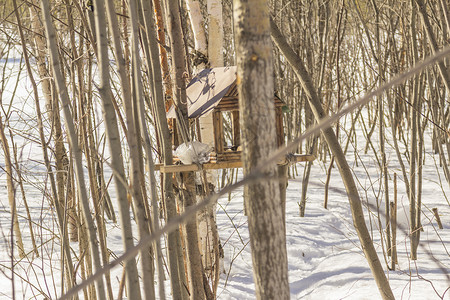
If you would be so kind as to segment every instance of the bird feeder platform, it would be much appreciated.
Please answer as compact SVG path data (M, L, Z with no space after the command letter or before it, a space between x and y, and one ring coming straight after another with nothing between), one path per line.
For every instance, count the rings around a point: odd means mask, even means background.
M243 165L242 160L237 160L233 161L215 161L203 164L191 164L187 165L179 164L172 165L156 164L154 169L163 173L176 173L193 171L214 170L223 169L238 168L242 168ZM293 164L299 162L303 162L316 160L314 155L293 154L283 160L278 162L278 165Z

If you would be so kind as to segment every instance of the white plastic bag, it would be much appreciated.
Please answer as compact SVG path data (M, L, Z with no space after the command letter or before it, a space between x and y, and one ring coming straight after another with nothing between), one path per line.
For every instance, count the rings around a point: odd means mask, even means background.
M196 141L191 141L193 142L184 143L178 146L176 150L175 149L175 154L180 160L184 164L194 164L192 163L200 164L208 163L210 159L209 155L212 149L209 145Z

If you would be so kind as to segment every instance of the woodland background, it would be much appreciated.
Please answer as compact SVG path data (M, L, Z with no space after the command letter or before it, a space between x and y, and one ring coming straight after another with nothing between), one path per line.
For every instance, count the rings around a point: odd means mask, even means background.
M327 210L330 199L337 195L351 204L344 209L349 217L359 253L364 256L381 299L394 299L388 275L396 269L398 235L403 237L403 253L410 266L421 260L435 265L433 271L443 276L424 297L448 298L449 281L448 235L437 230L449 225L450 143L449 66L448 45L450 29L448 0L372 1L293 1L145 0L113 1L45 0L39 1L1 0L0 13L0 118L2 210L0 271L9 289L2 297L44 298L127 299L220 299L220 289L229 281L220 262L234 263L223 249L222 220L216 227L215 213L227 214L220 201L231 201L233 189L244 195L250 249L245 259L252 259L254 289L249 296L261 299L290 299L289 261L296 259L286 247L286 220L301 223L313 199ZM155 164L173 165L173 141L207 140L200 136L202 120L187 120L185 84L202 68L237 65L244 170L222 169L216 177L201 173L201 184L196 184L194 173L171 174L155 172ZM272 98L274 93L285 102L283 121L288 148L276 152ZM275 163L287 153L314 154L317 160L278 169ZM297 195L285 197L286 178L302 187ZM176 124L167 121L166 110L174 104L179 112ZM225 137L232 139L232 115L225 115ZM429 234L421 234L427 225L438 237L431 248ZM397 208L398 187L407 204ZM440 190L426 193L428 181L438 185ZM369 171L361 157L369 157L374 166ZM14 290L19 282L30 284L26 290ZM404 273L404 281L413 280L414 272ZM397 226L397 212L407 210ZM432 208L424 199L436 198ZM320 198L310 193L320 187ZM179 136L173 139L174 125Z

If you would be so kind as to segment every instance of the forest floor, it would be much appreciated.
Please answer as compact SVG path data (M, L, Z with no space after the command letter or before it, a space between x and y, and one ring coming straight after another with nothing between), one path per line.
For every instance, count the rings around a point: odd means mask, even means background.
M286 225L289 278L292 299L380 299L376 285L361 249L352 222L349 206L337 168L332 169L328 209L323 208L325 171L323 163L315 162L312 168L305 217L299 217L299 203L301 195L301 181L304 164L297 164L299 175L289 181L287 193ZM417 262L409 258L410 243L407 234L409 207L401 175L398 181L398 220L401 227L397 234L398 264L395 271L385 271L397 299L450 299L450 279L448 274L450 270L450 207L446 199L450 192L448 184L441 181L431 153L424 166L423 207L421 240ZM219 200L217 207L217 224L225 255L224 266L218 290L218 299L255 299L247 219L243 213L242 188ZM45 259L35 258L15 264L15 285L17 298L31 299L41 291L50 296L60 293L61 274L59 261L60 245L54 234L58 232L54 213L40 191L28 183L27 196L38 244L42 244L40 255ZM366 223L373 236L374 241L383 265L390 264L390 257L385 257L380 237L379 223L376 210L376 200L380 193L378 189L379 176L378 167L372 156L360 154L359 164L352 167L360 185L361 195L365 202L371 203L371 213L366 213ZM12 298L10 247L10 231L11 219L4 181L5 177L3 172L0 177L3 197L0 197L0 254L0 299ZM108 221L108 247L117 255L123 254L120 229L117 224ZM24 210L20 205L19 214L26 249L31 250L31 243ZM121 274L120 267L112 272L113 288L118 289ZM444 229L440 230L431 211L434 206L438 208ZM384 225L384 203L380 203L381 221ZM166 281L166 293L170 292L170 282ZM72 243L76 253L77 243Z
M292 299L381 299L375 282L361 249L352 221L349 204L337 168L332 170L328 203L328 210L323 207L326 170L321 162L315 162L311 172L311 177L308 191L305 217L299 217L299 203L301 198L302 164L298 164L299 176L290 180L287 192L286 227L290 290ZM398 186L398 207L397 212L399 227L397 237L398 264L395 271L385 271L396 299L450 299L450 207L444 194L449 195L450 190L446 182L440 182L433 159L428 156L427 163L424 167L423 208L422 220L424 230L421 234L421 240L417 262L410 259L410 243L408 233L409 206L403 182L399 175ZM220 237L225 249L225 272L222 276L218 292L220 299L254 299L254 287L252 274L251 253L246 218L243 213L243 199L241 190L219 201L217 216ZM353 165L354 177L359 181L362 200L370 203L370 217L366 208L366 223L372 235L380 259L386 270L391 259L382 252L386 245L381 243L379 225L376 209L376 199L380 198L378 165L372 156L360 154L361 159L359 166ZM444 229L439 230L431 209L438 208ZM384 224L384 202L379 203L382 224ZM392 181L390 181L390 192L393 201Z

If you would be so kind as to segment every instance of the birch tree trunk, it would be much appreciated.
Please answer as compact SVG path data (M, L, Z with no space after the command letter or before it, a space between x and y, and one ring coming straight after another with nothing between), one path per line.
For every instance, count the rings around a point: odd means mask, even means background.
M223 30L222 7L222 1L218 0L207 0L208 22L208 57L207 59L211 68L223 66ZM211 146L214 147L213 124L211 115L208 116L200 117L199 120L202 142ZM201 37L200 32L197 36Z
M234 0L234 11L236 50L238 71L237 78L240 110L241 138L243 149L244 174L248 174L258 163L261 159L269 156L276 148L274 93L272 51L268 6L267 2L262 0L256 1ZM277 166L274 162L264 170L267 179L246 186L244 194L248 216L248 222L251 245L254 279L257 299L290 299L288 276L286 242L281 206L279 183L277 179Z
M208 22L208 57L212 67L223 67L223 29L222 6L222 0L207 0Z
M187 2L189 15L195 40L195 50L193 63L197 71L209 67L223 67L223 34L222 5L221 1L213 0L207 0L208 18L208 30L209 36L207 48L205 29L199 1L195 0L188 0ZM215 215L216 205L212 205L202 210L198 214L198 233L203 266L208 278L212 280L212 291L215 295L218 286L220 269L219 262L220 258L219 249L219 237L215 220ZM214 143L213 116L210 114L205 116L200 117L198 121L201 142L213 147ZM198 201L202 201L204 195L209 195L210 189L214 190L214 179L217 175L217 170L208 170L203 172L204 194L197 194Z
M192 28L194 39L194 44L195 50L193 62L195 68L194 72L206 68L208 64L208 54L207 41L205 31L205 25L203 21L203 18L200 7L200 1L196 0L187 0L186 4L189 17Z

